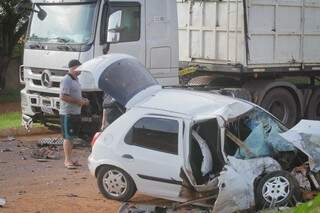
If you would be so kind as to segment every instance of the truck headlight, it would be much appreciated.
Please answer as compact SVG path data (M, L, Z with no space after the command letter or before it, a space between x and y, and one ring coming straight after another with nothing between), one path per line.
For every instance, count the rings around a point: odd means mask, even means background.
M21 84L24 84L25 83L24 74L24 65L21 65L19 68L19 79Z

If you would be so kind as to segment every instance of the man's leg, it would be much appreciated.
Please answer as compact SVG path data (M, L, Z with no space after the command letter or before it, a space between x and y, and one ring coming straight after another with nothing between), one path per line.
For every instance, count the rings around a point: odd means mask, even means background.
M70 130L72 127L72 123L69 115L60 115L62 133L64 140L63 146L64 150L65 160L64 162L65 166L70 166L73 164L71 159L72 149L73 146L71 140L72 135L70 135Z
M64 149L65 159L64 164L67 165L72 165L73 163L71 158L72 150L72 146L73 148L72 142L68 139L64 139L63 147Z

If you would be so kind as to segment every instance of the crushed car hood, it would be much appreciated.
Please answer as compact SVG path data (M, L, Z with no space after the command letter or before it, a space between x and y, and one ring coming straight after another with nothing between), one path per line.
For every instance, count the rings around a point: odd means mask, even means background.
M301 120L299 123L289 130L283 133L279 134L282 137L286 140L291 143L297 148L306 154L309 158L310 169L316 172L320 171L320 121L308 120Z

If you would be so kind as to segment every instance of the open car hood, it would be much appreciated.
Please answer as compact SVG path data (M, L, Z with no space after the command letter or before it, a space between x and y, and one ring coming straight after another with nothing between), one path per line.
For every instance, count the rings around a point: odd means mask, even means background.
M161 87L155 79L151 75L147 69L135 58L131 56L124 54L108 54L88 61L81 65L78 69L83 72L89 72L93 75L95 86L107 93L112 97L119 103L127 108L130 108L138 102L152 95L161 90ZM82 73L79 77L81 78Z
M286 140L291 143L297 148L303 152L309 157L310 169L314 171L320 171L320 121L308 120L301 120L299 123L289 130L283 133L279 134L282 137Z

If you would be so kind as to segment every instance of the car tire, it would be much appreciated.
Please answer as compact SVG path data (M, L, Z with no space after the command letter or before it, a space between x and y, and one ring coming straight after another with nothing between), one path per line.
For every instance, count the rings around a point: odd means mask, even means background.
M100 191L106 198L119 201L127 201L131 199L134 195L136 191L136 186L132 178L123 170L119 168L111 166L104 166L98 171L97 178L97 183Z
M299 185L296 179L288 172L283 170L281 171L277 171L271 172L262 177L259 181L256 190L256 205L258 209L272 208L276 207L285 206L294 206L297 202L301 200L301 193Z

